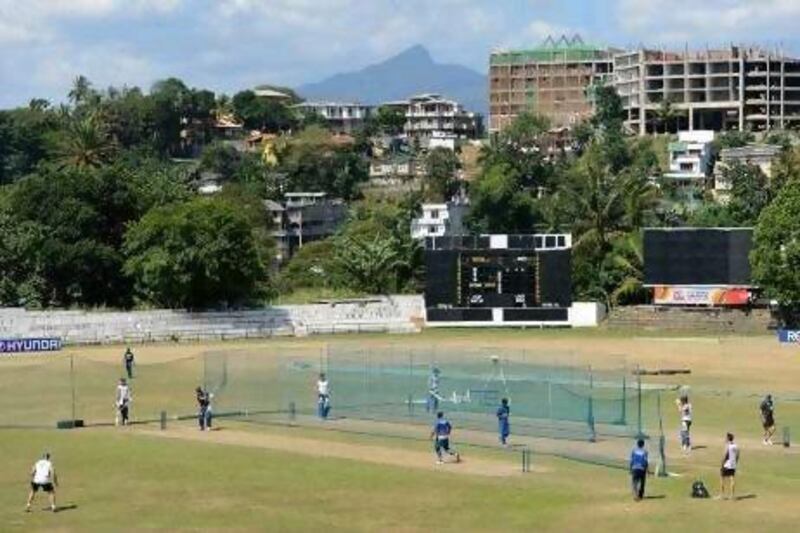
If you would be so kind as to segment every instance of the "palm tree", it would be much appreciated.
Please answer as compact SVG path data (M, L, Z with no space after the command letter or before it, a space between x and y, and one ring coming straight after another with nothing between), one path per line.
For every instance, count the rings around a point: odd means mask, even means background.
M625 189L625 181L612 173L593 146L590 154L561 191L569 205L573 215L573 228L579 235L575 247L592 244L600 250L606 250L611 239L623 225Z
M67 95L70 101L76 107L87 102L91 98L93 97L94 93L91 82L83 75L80 75L74 79L72 88Z
M659 107L655 112L655 120L657 124L663 127L664 133L668 133L671 128L684 113L680 110L674 107L672 101L668 99L663 99Z
M64 138L58 144L58 160L61 165L79 168L98 168L111 159L116 148L115 144L109 133L107 126L96 113L83 118L72 118Z
M637 231L619 237L614 243L611 251L606 260L606 267L614 270L615 286L611 291L609 297L609 303L614 306L623 303L641 303L647 298L647 292L643 286L644 270L643 246L641 234Z
M396 249L394 238L381 238L377 236L373 239L347 237L343 238L335 262L350 280L353 287L358 290L373 294L380 294L385 293L394 288L392 283L396 281L396 272L397 268L404 265Z

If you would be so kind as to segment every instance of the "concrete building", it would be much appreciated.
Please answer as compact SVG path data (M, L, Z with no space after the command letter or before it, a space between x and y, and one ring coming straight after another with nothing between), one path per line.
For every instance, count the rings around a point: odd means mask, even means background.
M482 115L464 110L460 103L443 97L438 94L430 93L413 96L407 100L389 102L383 105L401 110L405 116L404 132L409 137L428 139L437 135L442 136L450 136L463 139L471 139L479 137L482 133L483 128Z
M289 260L296 250L305 244L332 236L345 219L348 208L342 200L334 199L328 199L326 193L322 192L285 193L285 200L282 204L271 200L264 200L264 206L272 227L272 234L275 238L278 247L277 258L279 262Z
M733 129L759 131L800 126L800 59L789 58L780 53L758 48L747 48L734 46L728 49L680 52L642 49L615 54L613 64L614 82L627 113L626 125L633 131L643 135L660 127L659 111L669 102L677 115L674 122L676 129L707 129L718 131Z
M572 38L562 37L558 40L549 37L540 47L528 50L496 51L491 54L489 71L490 93L490 132L499 132L523 112L530 112L547 117L554 127L570 126L591 116L593 111L592 87L611 81L615 50L585 44L577 34Z
M752 144L744 147L722 149L719 154L719 159L714 168L714 195L720 201L724 202L728 200L732 184L725 178L725 169L737 163L758 166L768 179L772 177L772 162L780 155L782 148L776 145L760 145Z
M400 154L371 160L369 174L371 180L384 180L389 181L393 180L404 181L412 179L418 176L422 172L421 166L415 158L406 154Z
M440 237L445 236L460 235L465 232L464 223L464 219L468 210L468 205L463 203L447 202L448 203L430 204L422 204L422 215L411 222L411 234L413 239L423 239L427 237Z
M372 115L373 109L371 106L355 103L331 102L303 102L292 107L302 114L311 115L317 114L326 120L330 129L335 133L352 134L362 127L367 118Z
M710 176L713 162L713 149L712 145L715 135L713 131L702 130L698 131L685 131L679 132L678 141L669 144L669 171L664 174L664 178L676 183L681 187L687 187L704 188Z

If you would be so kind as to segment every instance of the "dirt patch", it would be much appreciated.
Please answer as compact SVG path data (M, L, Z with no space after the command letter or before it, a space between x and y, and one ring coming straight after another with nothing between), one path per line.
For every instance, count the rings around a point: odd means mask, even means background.
M146 428L135 433L155 437L199 441L227 445L253 447L327 458L347 459L379 464L460 474L497 477L521 475L519 467L513 464L479 457L464 457L459 464L449 463L436 466L434 454L372 445L364 445L291 436L284 436L263 432L254 432L229 429L207 432L202 432L191 426L175 425L163 431Z

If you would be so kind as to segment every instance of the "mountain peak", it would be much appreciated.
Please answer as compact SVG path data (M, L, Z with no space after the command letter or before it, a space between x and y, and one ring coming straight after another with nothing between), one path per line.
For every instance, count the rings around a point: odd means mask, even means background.
M488 84L486 76L463 66L436 63L429 52L424 46L417 44L382 62L370 65L358 71L339 73L319 82L304 85L297 88L297 92L306 99L356 101L363 103L376 105L384 102L408 98L412 95L426 93L437 93L460 102L469 110L486 114L488 98L486 92Z
M398 54L386 60L385 63L408 62L412 62L416 64L433 64L433 60L429 51L422 44L416 44L404 50Z

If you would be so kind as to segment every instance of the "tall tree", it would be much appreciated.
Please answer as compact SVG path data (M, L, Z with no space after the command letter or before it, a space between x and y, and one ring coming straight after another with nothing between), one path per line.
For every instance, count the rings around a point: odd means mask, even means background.
M266 281L265 258L261 254L251 221L236 205L219 198L199 198L188 202L152 210L139 221L132 225L126 234L124 248L127 258L124 271L134 280L136 293L142 300L159 306L193 308L206 308L220 305L233 306L244 304L258 296Z
M800 252L800 180L793 180L786 184L773 202L761 212L755 230L753 240L753 248L750 255L754 283L764 289L766 296L778 301L781 307L784 322L793 327L800 325Z
M396 107L388 106L380 106L377 110L375 120L380 130L387 135L397 135L403 132L406 120L404 111Z
M766 176L759 167L752 165L747 165L736 162L723 170L723 176L731 185L731 197L727 207L733 219L740 225L754 225L763 209L769 204L773 195Z
M232 100L232 106L236 115L244 124L247 128L271 132L280 132L290 130L296 127L297 119L294 113L288 106L281 102L257 96L253 91L247 90L237 93Z
M69 126L58 143L57 152L57 157L60 164L77 168L96 168L110 161L113 156L116 146L108 130L107 126L96 113L83 118L77 117L70 120Z
M655 118L657 125L661 127L665 133L677 128L676 126L679 119L683 113L674 106L671 100L668 99L664 99L656 110L655 113Z
M425 159L425 176L423 180L423 187L426 200L433 202L448 202L459 192L460 182L458 178L458 171L460 167L459 159L452 150L440 146L429 151Z
M522 177L516 169L505 163L499 163L488 167L482 173L471 185L470 192L471 203L467 222L475 231L495 233L532 233L539 218L535 200L531 192L525 188Z

